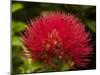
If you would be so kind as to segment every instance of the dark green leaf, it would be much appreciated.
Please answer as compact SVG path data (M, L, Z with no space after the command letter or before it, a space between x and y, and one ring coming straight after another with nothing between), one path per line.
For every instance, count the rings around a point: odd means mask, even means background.
M87 20L85 21L87 26L94 32L96 32L96 22L91 20Z

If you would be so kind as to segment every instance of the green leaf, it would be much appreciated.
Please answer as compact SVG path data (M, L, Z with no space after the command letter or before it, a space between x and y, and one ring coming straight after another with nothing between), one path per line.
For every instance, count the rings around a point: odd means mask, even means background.
M15 46L21 46L22 44L20 40L20 37L16 36L13 36L12 39L12 45Z
M12 6L12 13L13 13L23 8L24 6L22 4L18 3L14 3Z
M25 73L25 71L23 67L21 67L23 66L19 67L20 73Z
M43 65L41 63L34 61L33 65L32 63L32 69L31 67L32 71L33 72L38 72L36 71L40 72L43 71Z
M88 27L94 32L96 32L96 22L92 20L86 20L85 22Z
M22 59L24 63L25 72L28 73L37 72L42 71L43 67L44 66L40 63L35 61L32 63L32 59L23 57Z
M67 64L64 64L61 69L63 71L71 69L69 68L71 67Z
M74 64L72 61L68 61L68 62L62 65L61 70L63 71L71 69Z
M21 22L12 21L12 28L13 32L20 32L24 30L25 28L26 23L25 25L25 23Z

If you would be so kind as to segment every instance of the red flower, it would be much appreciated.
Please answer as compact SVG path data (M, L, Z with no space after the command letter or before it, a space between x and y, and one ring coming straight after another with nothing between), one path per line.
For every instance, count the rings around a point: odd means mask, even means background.
M65 12L49 12L45 15L41 15L43 16L38 17L34 20L32 20L30 24L28 26L22 37L23 37L23 42L26 47L28 50L30 54L32 59L36 61L38 61L48 66L52 66L53 68L56 67L60 67L58 66L62 63L64 64L66 63L72 66L73 67L83 67L87 66L89 60L88 57L92 50L90 43L90 33L85 30L85 26L80 22L78 18L77 19L74 15L68 14L63 13Z

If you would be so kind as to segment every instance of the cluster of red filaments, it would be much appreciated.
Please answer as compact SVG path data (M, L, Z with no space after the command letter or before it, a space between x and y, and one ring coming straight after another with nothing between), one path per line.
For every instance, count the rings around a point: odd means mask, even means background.
M74 66L77 67L83 67L87 66L89 60L88 58L89 54L91 54L92 49L90 43L90 39L91 39L89 35L90 35L90 33L85 31L85 27L81 22L79 19L74 16L70 14L66 14L62 12L49 12L45 15L41 15L43 16L38 17L34 20L32 20L30 24L28 26L22 37L23 38L23 42L28 51L27 54L28 56L28 53L31 57L33 61L37 61L40 62L48 67L57 68L61 66L61 64L66 64L72 67Z

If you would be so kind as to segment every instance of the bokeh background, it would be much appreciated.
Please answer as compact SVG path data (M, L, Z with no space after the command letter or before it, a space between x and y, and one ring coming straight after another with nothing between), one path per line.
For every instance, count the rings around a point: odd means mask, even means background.
M30 20L31 19L33 19L40 15L45 11L63 11L67 13L71 13L75 15L80 18L81 21L86 25L87 31L89 31L92 35L92 39L91 43L93 43L93 50L94 50L93 54L90 59L91 59L91 61L88 67L84 68L76 69L79 70L84 70L95 69L96 67L96 6L80 5L63 4L49 3L45 3L39 2L41 3L34 2L30 2L12 1L11 9L12 19L11 17L12 22L11 29L12 42L11 57L11 63L12 61L11 66L12 64L11 68L12 74L21 73L31 73L42 72L44 71L40 69L38 69L42 66L37 63L33 64L30 63L30 59L26 59L24 56L23 51L22 45L23 47L23 45L20 40L21 38L21 33L23 33L27 24Z

